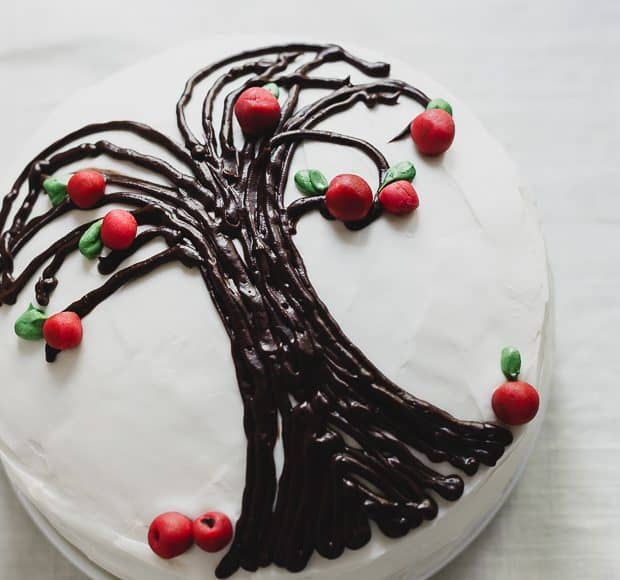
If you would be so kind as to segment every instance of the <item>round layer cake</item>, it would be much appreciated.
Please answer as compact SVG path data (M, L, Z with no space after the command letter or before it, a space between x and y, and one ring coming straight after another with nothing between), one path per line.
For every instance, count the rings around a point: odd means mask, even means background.
M543 414L525 427L502 427L491 408L492 393L504 381L499 354L508 344L521 351L521 379L538 387L543 411L548 397L549 347L549 282L544 244L535 213L506 154L462 103L414 66L359 50L293 43L256 51L272 41L229 37L195 43L118 74L65 102L24 146L14 171L2 176L7 192L27 161L62 136L86 124L129 119L155 127L157 133L124 123L98 126L58 151L84 143L97 144L49 161L55 150L35 158L32 210L14 203L5 217L0 318L0 365L4 374L0 414L0 454L11 480L61 535L101 568L125 580L197 579L234 574L234 578L281 579L289 577L354 579L425 578L470 541L501 503L527 459ZM408 216L382 214L376 199L365 223L330 220L321 196L304 198L293 180L297 172L315 168L329 181L338 174L357 174L377 193L389 168L412 162L420 207ZM232 545L217 554L194 548L169 561L158 557L146 542L149 525L158 514L173 511L195 518L212 509L227 514L237 529ZM244 85L261 86L270 80L278 84L283 121L272 137L244 137L236 121L220 133L221 116ZM122 255L90 260L76 250L86 225L103 217L116 203L138 215L140 243ZM68 308L84 319L82 345L60 353L39 341L23 341L14 334L14 322L31 304L46 316ZM451 103L457 137L442 156L422 156L407 133L410 122L436 96ZM43 193L41 179L94 168L107 178L104 201L85 211ZM184 117L188 130L179 133L175 106L185 86ZM220 69L184 84L197 70L224 58ZM257 245L276 258L261 277ZM278 174L278 155L291 154L290 171ZM214 86L221 88L218 98L207 102L204 124L202 103ZM21 273L31 266L32 279L16 292ZM63 264L57 273L43 270L53 259ZM230 198L247 211L230 209ZM309 118L333 108L316 122Z

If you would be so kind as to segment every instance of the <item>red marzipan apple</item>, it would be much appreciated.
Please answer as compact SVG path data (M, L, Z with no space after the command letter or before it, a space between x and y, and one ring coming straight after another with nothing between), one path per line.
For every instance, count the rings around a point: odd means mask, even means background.
M326 193L325 201L327 209L332 216L337 219L343 221L357 221L363 219L369 212L373 202L373 194L371 189L367 182L359 176L352 174L341 174L333 178L330 183Z
M233 536L233 528L230 520L225 514L218 512L206 512L194 521L193 526L193 532L196 545L208 552L216 552L224 548L231 540Z
M148 533L148 543L155 554L164 559L170 559L178 556L184 553L192 546L193 542L192 521L187 517L177 512L167 512L156 517L151 524Z

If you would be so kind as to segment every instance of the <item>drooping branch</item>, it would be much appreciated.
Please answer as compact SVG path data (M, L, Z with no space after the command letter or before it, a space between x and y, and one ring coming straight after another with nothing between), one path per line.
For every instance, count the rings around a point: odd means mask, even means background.
M356 91L342 93L343 89L337 91L321 99L326 103L325 108L311 115L301 123L287 123L285 129L287 131L302 129L308 129L331 116L348 109L358 102L367 102L371 95L363 87ZM272 154L269 169L269 173L273 182L273 187L279 191L280 195L279 201L282 205L290 166L298 143L292 141L288 146L280 145ZM400 93L387 93L371 97L377 102L390 105L396 104Z
M19 294L34 275L49 259L53 257L53 261L44 271L41 279L37 285L37 299L41 305L46 305L49 300L49 295L55 288L57 283L55 276L69 254L77 250L78 242L81 236L94 222L90 221L76 228L33 258L20 275L15 280L12 276L13 269L12 264L5 264L2 272L3 276L3 283L0 289L0 303L14 304ZM31 222L16 242L12 250L12 259L16 257L22 247L43 227L70 209L67 203L65 211L61 211L62 206L57 206ZM121 202L139 207L143 205L142 200L133 198L129 195L117 194L111 194L97 204L98 207L117 202Z
M125 261L135 254L150 242L158 238L162 238L170 248L181 244L184 249L184 253L188 266L192 260L197 266L200 262L200 257L194 248L188 247L187 243L183 241L183 237L180 230L162 226L158 226L145 230L138 234L130 247L125 250L115 250L104 256L99 258L98 270L101 275L108 275L112 273Z
M363 102L369 107L373 107L378 104L396 105L402 93L410 97L424 106L429 102L429 98L423 93L414 87L399 81L379 81L381 82L344 87L301 109L289 118L283 126L284 131L299 129L308 129L336 114L349 109L357 102ZM278 170L281 176L279 186L281 194L284 190L290 164L295 148L294 144L288 149L277 152L273 159L273 170Z
M31 213L40 191L44 171L52 173L72 162L105 153L115 158L149 169L186 188L195 195L199 196L207 209L212 202L212 194L197 178L182 173L163 160L152 156L142 154L130 149L119 147L105 140L100 140L95 143L79 145L56 153L46 160L37 160L24 170L16 182L13 189L5 199L3 210L6 214L5 219L22 186L23 180L27 178L29 182L29 190L25 199L15 215L12 227L4 232L0 240L0 264L5 282L9 284L13 266L13 257L20 246L24 244L42 227L67 211L68 202L29 223L25 223ZM116 130L122 129L136 133L165 147L177 157L195 164L181 149L170 140L147 126L131 122L123 121L108 124L89 125L60 140L45 150L45 152L58 150L64 143L71 142L81 135L112 128ZM197 170L198 175L206 175L202 169Z
M194 163L187 151L164 134L145 124L124 120L88 124L68 134L41 151L24 169L18 177L7 196L3 199L2 208L0 212L0 232L4 229L9 212L26 180L34 181L40 178L44 170L48 169L45 160L68 145L78 140L91 135L112 131L122 131L135 134L151 143L162 147L180 161L192 169L196 177L208 184L207 177L203 169ZM16 223L26 221L34 204L32 199L27 199L22 206L22 211L16 217ZM33 197L39 193L39 188L33 193L29 193Z
M172 212L181 218L180 224L189 225L197 230L207 226L214 227L213 219L209 215L208 210L200 201L190 197L177 187L169 187L114 172L105 172L108 184L131 189L130 199L142 201L144 205L152 203L163 204ZM105 196L112 195L118 195L114 193Z
M118 271L114 274L101 286L91 291L81 298L69 305L65 310L75 312L81 319L89 314L92 310L123 285L132 281L153 271L164 264L177 260L182 262L186 262L190 265L194 265L194 256L186 254L181 247L175 246L161 251L150 258L138 262Z
M348 146L359 150L366 154L374 163L378 171L378 184L382 182L389 165L382 153L373 145L366 141L361 139L329 131L322 131L306 129L301 129L278 134L270 142L271 147L277 147L280 143L289 142L298 143L303 140L311 140ZM314 210L325 212L325 206L323 196L299 198L293 201L286 209L290 224L294 227L302 216ZM381 211L377 208L373 208L367 219L375 219L379 217ZM350 224L355 229L355 225ZM366 225L366 219L363 224Z
M45 166L50 172L55 172L69 164L83 159L99 157L100 155L105 154L113 158L151 171L165 178L190 194L199 198L207 209L213 208L214 202L213 193L191 176L177 169L167 162L157 157L140 153L132 149L118 146L107 140L102 139L92 143L83 143L77 147L65 150L49 158Z
M193 263L193 256L188 256L179 245L162 251L148 259L144 260L120 270L110 277L104 284L88 293L78 300L69 305L64 311L75 312L80 318L84 318L102 302L124 285L148 274L165 264L176 261ZM46 344L46 360L52 363L60 352Z
M425 107L431 99L418 89L402 81L390 80L382 80L377 82L359 84L342 88L298 110L286 123L284 128L288 130L305 126L312 126L320 119L330 115L335 111L329 107L345 103L350 106L346 99L354 97L365 102L370 109L375 105L384 102L382 99L387 95L394 95L392 104L396 104L397 97L402 94L412 99Z
M0 289L0 304L15 304L17 297L36 272L53 257L53 262L44 273L44 278L50 282L37 287L37 301L42 305L47 305L49 292L55 288L57 281L51 279L61 266L67 255L76 249L79 239L93 222L90 222L77 227L68 234L59 239L42 252L33 258L20 275L16 279L11 278L7 268L3 273L3 283Z
M296 71L301 81L292 86L285 104L284 104L282 117L279 125L277 131L281 131L297 107L300 92L304 84L303 77L307 76L311 71L326 63L340 61L348 63L356 69L370 77L384 77L388 75L390 68L389 64L380 62L369 62L358 58L336 45L327 45L322 48L314 59L304 64Z
M397 104L400 96L404 94L424 106L431 100L418 89L400 81L382 82L344 87L304 108L289 118L282 128L286 131L310 128L334 115L349 109L357 102L364 102L368 108L380 104L392 106ZM280 177L278 186L281 196L280 202L282 202L290 165L297 145L293 143L291 147L287 149L281 148L273 157L273 171L279 173Z
M385 157L380 150L370 143L362 139L330 131L324 131L305 129L299 129L280 133L271 139L271 146L274 147L283 142L298 142L302 140L307 140L332 143L343 145L358 149L367 155L376 166L379 174L379 180L381 180L385 172L389 168L389 164Z

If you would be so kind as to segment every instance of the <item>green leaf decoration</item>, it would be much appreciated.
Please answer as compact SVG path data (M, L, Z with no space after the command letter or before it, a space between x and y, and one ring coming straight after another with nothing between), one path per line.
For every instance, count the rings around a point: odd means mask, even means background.
M43 181L43 188L48 195L53 206L56 206L63 202L67 196L67 186L68 178L63 178L49 177Z
M416 174L416 170L412 162L407 161L403 161L391 167L387 171L380 189L382 189L390 183L401 180L412 181Z
M272 93L276 99L278 99L280 94L280 90L277 84L271 82L266 84L261 87Z
M19 317L15 323L14 328L16 335L23 339L31 341L40 340L43 338L43 326L48 317L47 317L43 311L30 304L28 309Z
M309 169L309 176L311 184L318 193L323 194L327 191L329 183L324 175L320 171L313 169Z
M441 109L448 113L452 116L453 114L452 108L450 104L445 100L441 98L436 98L438 99L433 99L429 102L427 106L427 110L432 109Z
M89 227L80 238L78 246L80 252L88 259L93 259L99 255L103 248L103 243L101 239L101 231L103 220L98 220Z
M294 178L297 188L305 195L312 196L323 195L327 190L328 186L328 182L325 176L319 171L315 169L311 169L307 170L300 170L295 174Z
M501 358L501 368L503 373L508 381L517 381L521 368L521 356L519 351L512 347L506 347L502 349Z

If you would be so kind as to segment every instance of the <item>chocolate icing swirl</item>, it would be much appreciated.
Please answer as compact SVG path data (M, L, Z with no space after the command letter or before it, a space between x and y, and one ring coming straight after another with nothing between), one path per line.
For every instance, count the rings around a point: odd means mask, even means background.
M108 277L105 283L66 307L84 318L119 288L174 260L199 270L228 335L244 409L244 428L247 438L246 484L234 540L215 573L222 579L242 567L250 572L273 563L294 572L303 569L315 551L327 558L338 558L346 548L358 549L370 540L372 519L387 537L401 537L438 513L434 493L452 502L462 495L464 484L460 475L443 475L416 457L414 449L433 462L446 462L470 476L483 464L493 467L512 439L510 432L494 424L462 421L404 391L383 375L345 335L314 290L293 240L297 221L308 212L318 210L327 218L323 198L306 198L284 206L284 187L297 143L310 139L359 149L376 164L380 183L389 165L379 150L365 140L313 128L320 123L360 102L369 107L396 104L403 95L426 107L429 97L406 83L388 78L389 64L363 61L335 45L293 44L266 47L233 55L196 72L187 82L175 109L182 145L149 126L127 120L90 124L63 137L42 151L25 167L0 208L0 304L14 304L20 292L43 267L35 287L37 302L47 306L65 259L78 248L79 239L90 223L77 227L34 257L19 275L14 275L14 258L27 243L47 225L76 208L69 199L36 217L31 216L44 179L72 163L106 156L151 171L159 180L151 181L101 169L114 192L106 194L97 207L120 203L131 208L142 228L132 248L99 258L99 272ZM270 138L247 138L241 150L233 142L233 105L243 89L272 81L288 91L279 126ZM180 169L161 159L116 145L103 138L88 142L89 137L112 131L130 132L163 149L184 168ZM202 138L193 133L184 113L200 82L217 73L202 103ZM343 61L372 79L355 85L350 79L310 76L323 63ZM138 250L157 237L164 240L168 249L127 266L122 266ZM301 109L298 105L299 93L310 86L326 90L326 95ZM273 453L277 437L282 436L285 459L282 473L277 476ZM363 228L382 215L377 202L366 219L346 225L352 229ZM227 90L221 122L214 120L214 102ZM291 72L291 64L303 55L307 60ZM52 362L59 353L47 347L47 359Z

